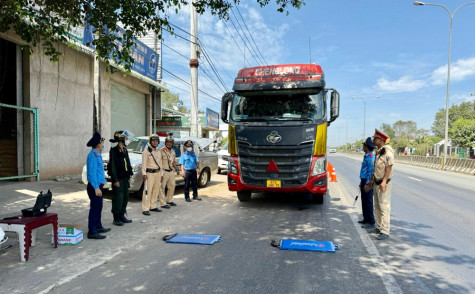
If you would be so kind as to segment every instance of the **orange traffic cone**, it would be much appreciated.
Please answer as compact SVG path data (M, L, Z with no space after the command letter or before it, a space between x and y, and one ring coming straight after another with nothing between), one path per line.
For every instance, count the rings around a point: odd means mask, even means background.
M330 162L327 162L327 177L330 178L331 176L331 174L333 167Z
M334 167L332 165L331 168L332 168L330 180L332 182L337 182L336 172Z

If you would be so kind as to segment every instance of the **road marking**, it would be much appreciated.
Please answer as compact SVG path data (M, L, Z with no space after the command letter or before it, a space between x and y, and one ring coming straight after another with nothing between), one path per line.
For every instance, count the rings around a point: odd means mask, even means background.
M416 181L421 182L422 180L412 177L408 177L408 178Z
M391 274L391 272L397 272L387 264L370 238L369 234L367 233L365 229L361 228L361 224L358 224L358 214L355 212L348 212L349 215L370 257L377 275L380 277L388 293L393 294L400 294L404 293L395 279ZM341 185L333 185L338 190L338 194L342 196L344 195L342 191ZM348 197L340 197L346 202ZM347 205L351 208L353 206Z

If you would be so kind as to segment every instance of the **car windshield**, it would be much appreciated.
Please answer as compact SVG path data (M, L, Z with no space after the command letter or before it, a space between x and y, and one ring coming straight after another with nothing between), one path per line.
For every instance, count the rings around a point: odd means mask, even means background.
M232 120L237 121L263 121L286 120L315 120L323 118L325 111L324 97L322 89L303 89L297 90L293 89L282 91L262 91L246 92L235 94L232 102L231 111Z
M223 145L220 150L226 150L227 152L228 148L228 143L227 143Z
M146 147L148 142L148 140L147 139L133 138L131 144L130 142L128 146L127 144L127 150L130 152L138 153L142 153ZM164 146L164 142L160 142L158 146L158 148L160 148Z

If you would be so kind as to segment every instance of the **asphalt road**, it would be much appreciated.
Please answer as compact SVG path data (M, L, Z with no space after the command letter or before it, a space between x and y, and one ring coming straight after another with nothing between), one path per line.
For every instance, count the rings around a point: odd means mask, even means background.
M391 226L391 243L376 243L378 250L388 266L390 271L402 290L407 293L475 293L475 183L475 177L467 175L396 164L394 173L392 191ZM348 158L336 155L329 158L330 162L335 166L339 182L356 196L358 181L354 174L358 174L362 158Z
M210 188L199 191L203 201L184 202L182 198L177 198L178 206L156 216L163 220L158 228L150 227L158 232L134 247L64 285L54 288L51 293L190 293L387 293L380 277L372 273L372 263L369 253L361 241L352 221L339 197L327 197L323 205L314 204L304 195L278 195L254 194L250 202L240 204L234 193L228 192L225 175L214 176ZM342 248L335 253L323 253L280 250L271 246L271 241L283 238L332 241ZM164 235L173 232L197 234L221 234L222 241L211 246L203 245L168 244L160 240ZM181 195L183 187L176 192Z
M181 196L176 196L178 206L154 216L159 218L159 226L150 226L149 237L103 264L63 285L53 288L52 293L278 293L475 293L474 278L475 251L473 243L475 221L473 212L474 194L473 177L404 166L397 166L394 178L392 204L392 228L390 240L379 242L355 223L360 217L361 208L352 206L357 190L360 160L333 155L328 159L336 167L338 182L333 183L323 205L313 204L305 195L273 194L254 194L250 202L240 203L234 193L227 191L226 175L214 176L208 188L199 191L203 201L184 202ZM283 238L332 241L342 248L335 253L323 253L280 250L270 246L271 240L279 240ZM168 244L160 240L165 234L180 233L221 235L222 241L211 246L203 245ZM182 195L182 188L178 188L176 195Z

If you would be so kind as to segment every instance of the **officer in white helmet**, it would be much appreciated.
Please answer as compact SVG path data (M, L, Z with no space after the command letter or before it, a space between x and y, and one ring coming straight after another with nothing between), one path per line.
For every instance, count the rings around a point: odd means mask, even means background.
M159 136L156 134L151 134L149 137L149 142L147 147L142 154L142 172L144 183L144 185L147 184L147 193L144 188L144 193L142 196L142 211L144 215L150 215L150 211L158 212L162 211L157 206L157 197L159 196L161 188L161 183L163 176L162 160L161 153L158 147L160 140Z

